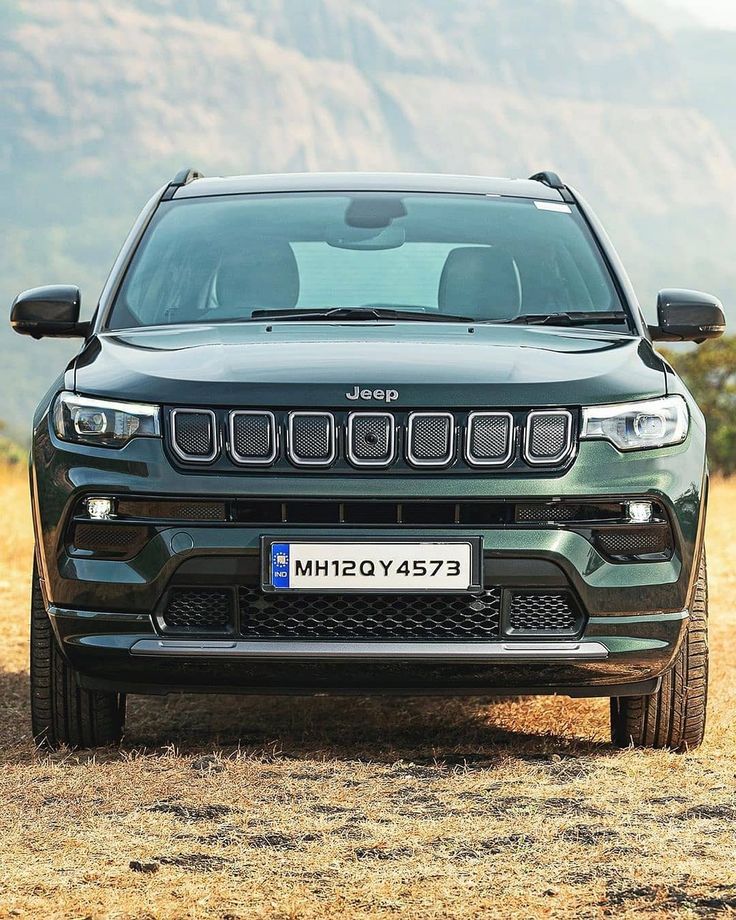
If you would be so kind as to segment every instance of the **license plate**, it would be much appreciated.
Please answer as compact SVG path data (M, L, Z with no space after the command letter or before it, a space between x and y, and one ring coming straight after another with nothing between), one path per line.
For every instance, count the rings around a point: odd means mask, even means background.
M375 541L366 542L287 541L263 538L263 587L265 591L419 593L424 592L453 593L476 592L480 590L481 538L446 541Z

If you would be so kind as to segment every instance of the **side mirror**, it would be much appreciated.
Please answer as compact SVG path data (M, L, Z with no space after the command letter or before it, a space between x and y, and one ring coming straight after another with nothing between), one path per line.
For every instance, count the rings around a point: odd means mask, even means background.
M648 327L653 341L693 341L697 343L720 336L725 332L726 326L725 316L721 302L712 295L690 290L668 289L659 292L657 303L658 325Z
M84 337L89 333L90 323L79 323L81 296L79 288L69 285L57 285L40 287L24 291L15 298L12 306L10 319L12 327L17 333L39 339L43 337Z

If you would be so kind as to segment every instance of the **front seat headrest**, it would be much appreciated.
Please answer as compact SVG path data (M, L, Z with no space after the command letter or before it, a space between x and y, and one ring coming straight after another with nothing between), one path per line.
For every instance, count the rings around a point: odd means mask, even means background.
M518 314L521 308L521 294L519 278L513 258L506 251L490 246L456 247L448 253L439 282L438 305L441 312L453 313L479 319L499 319L510 318Z
M299 294L299 275L296 259L291 245L284 241L268 242L261 241L250 244L238 253L226 257L217 269L216 294L219 307L228 313L248 315L255 309L293 308L297 302Z

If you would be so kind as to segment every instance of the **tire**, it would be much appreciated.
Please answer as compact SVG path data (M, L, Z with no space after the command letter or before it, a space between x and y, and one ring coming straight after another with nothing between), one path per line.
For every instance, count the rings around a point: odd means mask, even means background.
M125 695L116 693L86 690L77 685L76 673L63 657L57 643L42 595L37 567L34 562L31 604L31 648L30 675L32 732L39 747L54 749L64 744L74 749L118 744L122 736L125 718Z
M668 748L679 753L696 748L701 744L705 733L708 673L708 639L707 630L708 608L707 573L704 550L701 556L687 631L674 663L663 676L659 691L649 696L611 698L611 733L613 744L622 747Z

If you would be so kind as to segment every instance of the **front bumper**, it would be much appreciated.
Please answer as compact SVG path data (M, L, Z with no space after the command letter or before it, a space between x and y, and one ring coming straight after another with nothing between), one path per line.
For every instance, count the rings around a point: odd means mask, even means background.
M137 692L192 690L271 692L521 692L599 695L652 692L660 675L669 667L683 637L704 518L704 434L694 426L684 445L623 456L607 443L582 442L575 464L563 475L495 476L491 473L453 479L443 474L384 478L379 473L346 479L323 473L280 475L244 472L228 476L176 471L158 441L138 439L119 452L59 443L42 422L34 438L32 481L34 516L44 591L62 648L87 685ZM410 649L407 644L373 650L358 642L342 657L334 645L323 654L300 655L298 645L250 648L238 641L207 647L197 638L172 640L162 636L153 615L170 584L186 566L223 573L240 563L257 571L263 526L198 524L161 528L140 553L128 561L80 557L67 552L64 534L73 509L84 494L223 498L440 499L597 499L649 497L661 502L670 516L676 549L671 559L657 562L611 563L586 538L563 527L432 529L431 537L484 537L484 584L531 588L568 587L587 613L584 633L561 643L544 642L540 651L502 640L468 652L457 648ZM394 537L397 531L340 527L341 538ZM335 538L330 527L299 527L299 537ZM427 530L402 527L401 538L427 539ZM294 529L268 527L271 536L293 537Z

